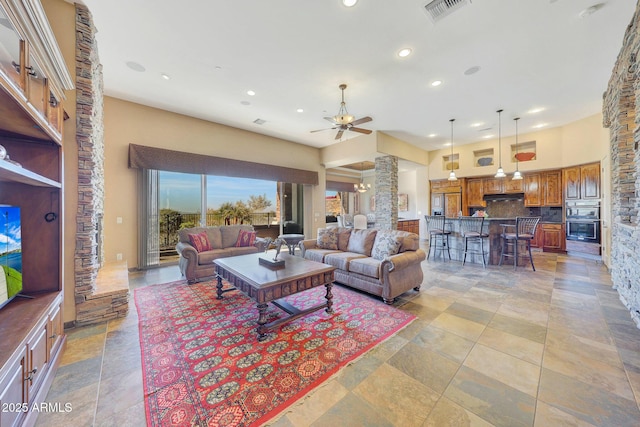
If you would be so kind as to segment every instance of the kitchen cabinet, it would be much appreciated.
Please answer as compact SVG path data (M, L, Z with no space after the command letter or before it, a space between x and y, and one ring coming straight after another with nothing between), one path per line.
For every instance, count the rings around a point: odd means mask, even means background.
M562 170L562 180L564 184L564 200L600 199L600 162L566 168Z
M449 218L453 217L457 217L459 212L462 210L461 193L445 193L444 196L445 204L445 208L444 215Z
M543 223L540 227L542 231L542 241L541 245L544 252L564 252L565 246L565 241L564 228L563 224L547 223Z
M540 174L526 173L523 178L524 184L524 206L529 207L538 207L542 205L542 188L540 184Z
M523 193L523 180L514 180L510 178L505 178L503 184L505 193Z
M476 179L467 179L466 187L467 203L468 207L485 207L486 203L483 198L484 194L483 187L483 179L478 178Z
M504 194L504 178L484 178L483 183L484 190L484 194Z
M419 221L418 219L414 219L412 220L402 220L398 221L397 230L410 232L412 233L419 234Z
M544 179L543 188L543 206L563 206L562 193L562 173L559 169L555 171L548 171L543 174Z

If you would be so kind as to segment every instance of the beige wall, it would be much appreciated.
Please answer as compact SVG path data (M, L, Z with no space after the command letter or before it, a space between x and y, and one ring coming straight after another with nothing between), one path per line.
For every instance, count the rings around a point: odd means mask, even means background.
M518 139L519 143L525 143L529 141L536 141L536 160L525 162L520 162L519 168L522 172L558 168L599 161L607 154L609 141L608 130L602 127L602 114L597 114L561 127L519 134ZM492 139L471 144L456 146L454 140L454 154L460 154L460 169L455 170L457 177L465 177L495 174L499 164L498 149L499 145L497 139ZM450 155L450 149L444 148L429 153L429 179L443 179L448 177L450 171L443 169L442 157ZM502 166L508 175L515 171L516 165L511 159L511 145L515 145L515 136L502 137ZM480 167L474 164L474 152L482 149L494 148L494 166ZM507 126L503 121L503 132Z
M319 186L305 186L311 190L310 198L305 198L305 222L308 235L315 236L317 227L324 225L324 215L325 177L324 168L320 166L320 154L318 149L290 142L137 104L105 96L105 188L104 245L106 262L116 260L116 254L121 253L131 268L137 266L138 226L137 210L139 195L137 189L138 170L128 169L128 148L130 143L195 153L315 171L319 173ZM116 222L118 217L123 219L121 225Z
M63 153L64 159L64 212L62 217L64 221L63 250L64 323L75 320L75 308L74 293L75 289L74 276L74 264L77 202L78 198L77 176L78 172L78 153L75 141L76 125L76 94L73 90L65 92L64 110L70 116L64 123ZM42 3L70 73L75 85L75 6L60 0L42 0Z

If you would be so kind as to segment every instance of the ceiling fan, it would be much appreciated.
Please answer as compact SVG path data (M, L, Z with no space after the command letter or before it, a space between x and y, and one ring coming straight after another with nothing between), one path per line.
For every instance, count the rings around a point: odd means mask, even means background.
M367 134L373 133L371 130L355 127L360 124L372 121L372 117L364 117L357 119L348 113L344 99L344 91L348 86L345 84L340 84L339 87L342 92L342 99L339 111L335 116L323 118L333 123L333 127L325 129L313 130L312 133L331 129L338 129L335 139L338 140L342 137L344 131L352 131Z

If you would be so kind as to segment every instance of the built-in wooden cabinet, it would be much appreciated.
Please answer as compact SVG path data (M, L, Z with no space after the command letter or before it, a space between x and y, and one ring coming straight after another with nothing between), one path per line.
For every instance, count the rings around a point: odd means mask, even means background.
M63 324L62 230L63 212L62 135L64 112L63 108L64 90L73 88L72 81L47 21L39 18L46 16L40 2L17 2L0 0L0 122L0 143L6 150L11 159L0 159L0 205L20 207L22 251L22 294L30 298L15 298L0 309L0 400L2 407L0 414L0 426L33 425L38 412L19 410L20 405L29 408L44 400L62 355L65 343ZM19 408L13 412L5 408Z
M483 178L474 178L472 179L466 179L466 187L467 205L470 207L486 207L486 202L484 201Z
M565 248L564 224L546 223L542 223L539 227L542 231L542 244L541 244L543 251L548 252L564 252Z
M600 199L600 163L590 163L592 164L581 165L563 169L562 174L562 180L564 184L564 196L565 200Z
M398 221L397 230L410 232L412 233L419 234L419 222L421 222L417 219L413 219L415 220L404 220Z
M558 170L553 171L548 171L543 173L543 206L563 206L562 193L562 171Z
M447 217L457 217L462 209L462 197L461 193L445 193L444 196L445 207L444 214Z
M483 183L484 190L484 194L504 194L504 178L484 178Z
M528 207L537 207L542 206L542 187L540 181L540 174L536 173L528 173L524 175L523 180L524 184L524 205Z
M508 194L517 193L523 193L523 180L514 180L510 178L503 178L504 182L503 184L504 188L504 192Z

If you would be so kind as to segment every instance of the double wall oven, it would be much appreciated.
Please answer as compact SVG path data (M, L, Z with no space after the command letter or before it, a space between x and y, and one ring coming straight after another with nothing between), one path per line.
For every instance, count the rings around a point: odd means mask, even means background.
M566 238L569 240L574 240L595 243L600 243L600 229L601 225L600 210L600 205L599 201L572 201L566 203Z

